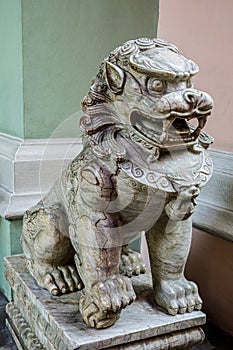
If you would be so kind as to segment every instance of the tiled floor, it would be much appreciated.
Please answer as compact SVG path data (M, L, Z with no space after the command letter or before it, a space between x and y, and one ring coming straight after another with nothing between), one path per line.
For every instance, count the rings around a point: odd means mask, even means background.
M206 339L204 343L200 345L192 348L194 350L233 350L233 337L226 334L222 331L209 324L203 327L206 334ZM6 299L0 291L0 350L18 350L10 334L5 325L5 320L6 316L5 311Z

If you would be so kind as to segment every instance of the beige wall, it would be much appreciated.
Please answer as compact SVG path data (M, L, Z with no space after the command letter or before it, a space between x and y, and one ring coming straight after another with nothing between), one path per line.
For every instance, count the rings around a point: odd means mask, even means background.
M233 336L233 324L232 319L233 307L232 303L233 289L232 273L233 269L233 246L232 242L227 241L221 238L210 235L200 230L194 229L191 249L186 268L186 277L196 282L199 288L200 294L204 302L203 308L206 313L209 320L217 326L221 328Z
M158 36L176 44L182 53L186 56L194 60L200 67L200 71L194 81L195 86L210 93L213 97L215 102L215 107L212 115L205 130L211 134L216 139L213 148L233 152L232 130L233 120L233 72L232 68L233 50L232 40L233 36L233 23L232 19L233 7L233 0L227 0L222 1L216 0L162 0L160 3L160 13L158 31Z
M233 152L232 129L233 121L233 75L232 70L233 48L232 42L233 34L233 23L232 19L233 5L233 0L161 0L158 30L158 36L163 38L177 45L181 52L195 61L200 66L200 72L194 80L195 86L210 93L213 97L215 102L214 111L205 130L215 137L213 148ZM211 322L233 335L232 313L233 309L232 302L233 288L232 273L233 263L232 259L233 247L232 243L194 228L192 246L187 264L186 273L188 278L197 282L204 302L204 310ZM142 239L142 254L147 265L149 268L149 261L145 239Z

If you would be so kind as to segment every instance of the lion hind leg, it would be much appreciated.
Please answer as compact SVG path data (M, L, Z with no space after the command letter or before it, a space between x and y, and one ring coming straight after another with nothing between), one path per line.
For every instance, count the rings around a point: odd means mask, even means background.
M122 246L120 264L119 269L121 274L126 276L131 277L134 275L137 275L142 274L146 272L146 265L145 265L140 253L137 252L131 249L130 249L128 245L124 245Z
M68 293L73 291L82 289L83 285L81 280L74 265L75 264L71 264L59 266L53 266L48 264L40 265L39 267L39 271L37 270L38 266L37 264L34 264L32 273L36 280L39 285L44 288L48 290L52 295L56 295Z
M55 295L62 294L74 291L78 289L82 289L82 282L77 271L74 261L74 256L75 252L70 241L68 234L68 223L65 212L59 203L55 203L49 206L44 206L42 202L25 213L23 221L23 230L21 238L21 242L26 259L28 270L40 286L48 290L51 294Z

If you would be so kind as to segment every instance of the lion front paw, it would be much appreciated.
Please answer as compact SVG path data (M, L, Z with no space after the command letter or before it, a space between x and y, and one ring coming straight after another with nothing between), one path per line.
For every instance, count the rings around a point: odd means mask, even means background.
M202 307L202 301L198 293L198 289L195 283L188 281L184 278L177 280L161 280L156 283L154 293L157 304L166 309L169 314L174 315L178 313L192 312L194 310L200 310Z
M88 326L96 328L105 328L110 326L115 323L122 309L124 308L135 300L136 296L133 289L131 281L126 277L118 276L114 276L110 278L96 283L95 283L91 290L84 289L81 296L79 306L80 311L82 315L83 319Z
M121 258L119 269L121 274L130 277L132 277L132 275L138 275L146 272L146 267L141 256L138 252L131 250L127 245L122 247Z

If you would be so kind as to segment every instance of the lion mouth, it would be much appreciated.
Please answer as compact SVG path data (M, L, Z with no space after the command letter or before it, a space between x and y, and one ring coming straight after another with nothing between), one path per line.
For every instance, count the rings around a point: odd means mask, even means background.
M138 133L144 138L148 139L161 148L187 147L196 143L201 131L206 124L207 118L210 114L213 107L213 100L207 93L189 88L189 89L174 91L164 95L152 106L151 111L148 111L143 108L136 108L131 112L130 119L131 124L134 129ZM195 127L187 122L191 120L197 120L197 126Z
M131 125L137 133L141 134L141 137L148 140L148 139L157 145L162 148L167 148L184 146L193 145L200 133L201 128L203 127L206 122L207 116L199 117L194 118L198 120L197 126L195 127L187 123L187 119L178 117L169 119L161 118L156 119L148 116L141 111L134 110L131 112L130 119Z

